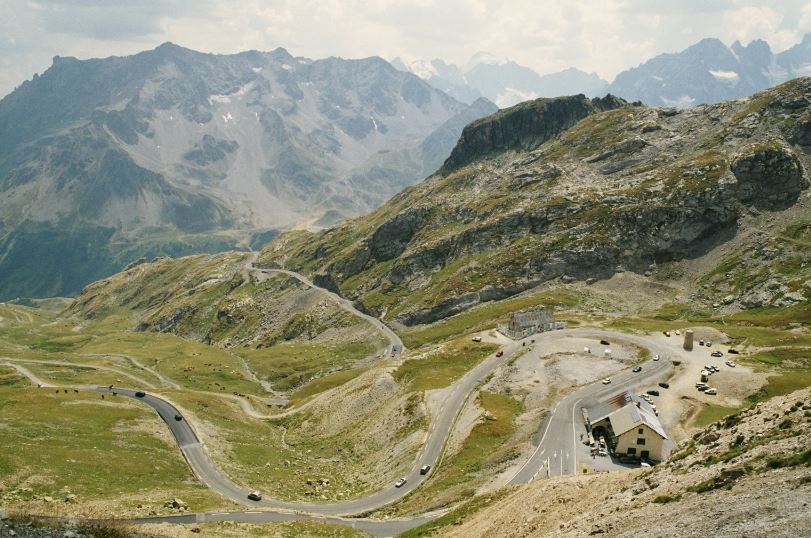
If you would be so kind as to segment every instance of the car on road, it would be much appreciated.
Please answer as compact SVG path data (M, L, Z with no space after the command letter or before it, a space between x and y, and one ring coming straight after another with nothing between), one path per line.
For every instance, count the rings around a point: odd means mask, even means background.
M654 361L658 361L660 360L660 356L657 354L653 356L652 360Z
M399 488L406 484L407 480L405 477L402 477L395 482L395 487L398 488Z
M423 465L420 469L420 474L422 475L426 475L430 471L431 467L430 465Z
M141 391L137 391L136 393L135 391L135 396L139 398L141 398L145 397L145 392Z
M725 364L730 367L736 367L737 365L734 361L728 360Z
M653 396L657 396L657 398L660 394L658 390L652 389L645 392L648 393L646 394Z
M738 350L731 348L729 350L728 348L728 353L731 354L739 354L740 352Z
M175 414L174 417L175 420L178 421L182 421L183 417L179 414Z
M665 389L668 389L670 385L666 382L661 382L657 384L659 385L658 386Z
M611 383L611 378L609 377L602 379L602 384L606 385Z
M704 392L706 394L712 395L716 395L717 393L717 389L713 388L709 387L711 388L707 388Z
M715 352L714 350L711 354L712 357L722 357L723 355L723 353L721 351L717 350Z
M249 500L255 501L259 501L263 498L262 497L261 493L257 491L251 491L247 496Z
M603 345L607 346L610 345L610 342L606 340L600 340L600 344Z
M632 369L632 372L637 373L641 371L642 369L642 367L641 366L637 366Z
M503 352L504 351L500 350L496 353L496 357L501 357L503 356Z

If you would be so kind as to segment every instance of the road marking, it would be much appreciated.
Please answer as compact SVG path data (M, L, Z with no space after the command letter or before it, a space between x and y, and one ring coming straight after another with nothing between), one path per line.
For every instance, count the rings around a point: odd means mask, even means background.
M246 511L243 513L248 514L260 514L264 512L259 511Z

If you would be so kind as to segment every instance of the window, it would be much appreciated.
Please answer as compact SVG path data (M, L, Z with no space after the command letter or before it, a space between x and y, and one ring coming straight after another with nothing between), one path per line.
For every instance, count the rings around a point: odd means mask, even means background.
M627 455L631 456L636 454L636 448L632 447L629 447L627 450Z
M639 428L638 430L638 434L643 434L643 430L644 432L643 428Z
M645 445L645 438L638 438L636 444L639 445Z

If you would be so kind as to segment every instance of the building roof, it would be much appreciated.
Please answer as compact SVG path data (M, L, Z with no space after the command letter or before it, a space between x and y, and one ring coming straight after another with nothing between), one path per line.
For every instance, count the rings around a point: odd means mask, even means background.
M529 327L544 323L549 323L554 322L554 317L551 311L547 310L536 310L536 311L516 313L512 315L512 322L522 327Z
M648 402L641 398L632 394L628 391L625 391L604 402L588 408L589 419L592 424L600 421L606 418L611 414L632 402L637 403L652 413L653 411Z
M618 436L641 424L647 425L663 438L668 439L665 431L649 403L643 399L627 391L588 409L589 422L595 424L608 418L615 436Z
M652 413L634 404L629 404L609 415L609 418L614 436L619 436L641 425L645 425L654 431L664 439L667 439L667 435L657 417Z

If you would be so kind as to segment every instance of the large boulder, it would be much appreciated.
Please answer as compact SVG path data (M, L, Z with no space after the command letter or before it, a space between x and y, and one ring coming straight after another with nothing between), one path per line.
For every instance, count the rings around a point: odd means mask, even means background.
M757 144L748 148L734 159L731 165L731 169L738 183L738 197L742 202L766 209L776 209L788 207L796 201L801 191L810 185L800 160L790 149L777 142L771 142L766 144Z

